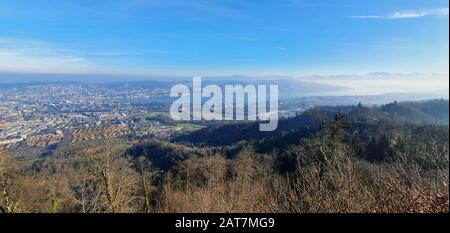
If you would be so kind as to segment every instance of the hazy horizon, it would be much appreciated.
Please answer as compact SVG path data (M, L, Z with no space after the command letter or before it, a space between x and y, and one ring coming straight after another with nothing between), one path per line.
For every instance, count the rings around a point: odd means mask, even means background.
M449 93L449 80L447 74L429 74L415 73L403 74L397 73L395 74L378 72L363 74L318 75L300 76L285 76L281 75L259 76L234 75L222 76L202 76L203 80L208 81L236 81L235 84L246 82L269 80L279 82L282 86L289 85L281 81L288 80L300 82L298 87L304 90L308 90L309 85L315 85L312 92L294 94L298 97L301 96L363 96L393 94L411 94L410 99L421 99L443 98L448 99ZM188 82L192 80L192 76L135 75L78 74L44 74L0 73L0 84L29 83L77 83L92 84L115 83L150 82L155 81L165 83Z

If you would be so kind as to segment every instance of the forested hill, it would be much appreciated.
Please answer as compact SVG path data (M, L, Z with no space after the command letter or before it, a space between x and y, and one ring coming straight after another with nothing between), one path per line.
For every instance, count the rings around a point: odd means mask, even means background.
M399 117L405 120L417 123L428 124L449 124L449 100L430 100L432 101L414 102L393 103L382 106L380 109L381 112L389 113L392 116Z
M256 141L264 139L276 138L284 142L295 141L299 138L308 136L319 129L321 120L332 117L338 113L342 113L348 122L352 124L354 129L358 127L364 130L370 128L376 127L381 128L384 126L389 125L395 129L405 124L420 125L449 125L449 100L428 100L430 101L410 102L395 102L380 106L370 107L365 107L361 105L354 106L322 107L316 107L292 118L280 120L278 129L273 132L259 132L259 123L254 122L248 123L229 124L209 127L189 134L181 135L175 138L174 141L218 146L223 145L230 145L242 141Z

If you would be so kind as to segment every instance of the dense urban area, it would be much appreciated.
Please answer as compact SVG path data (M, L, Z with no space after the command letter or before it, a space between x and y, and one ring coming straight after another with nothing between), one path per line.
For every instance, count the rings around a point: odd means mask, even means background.
M0 93L0 147L12 150L16 148L50 148L62 142L79 142L91 140L122 138L132 135L136 137L151 135L161 137L167 137L180 128L173 124L162 124L156 120L151 120L164 108L157 105L132 104L132 99L148 99L167 95L168 90L158 89L130 89L125 87L118 89L109 89L91 85L71 84L48 84L15 88L4 88Z

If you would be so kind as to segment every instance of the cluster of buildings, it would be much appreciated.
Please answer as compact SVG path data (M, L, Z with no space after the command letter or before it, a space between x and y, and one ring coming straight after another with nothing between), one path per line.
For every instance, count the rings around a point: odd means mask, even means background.
M169 135L175 131L175 126L162 125L158 122L149 122L143 119L152 111L151 107L140 104L133 104L132 100L138 98L147 99L164 95L165 91L161 89L146 89L125 87L121 88L108 88L98 85L64 84L45 84L29 86L4 88L0 90L0 148L15 146L34 147L45 147L57 144L65 140L72 142L133 136L158 135Z

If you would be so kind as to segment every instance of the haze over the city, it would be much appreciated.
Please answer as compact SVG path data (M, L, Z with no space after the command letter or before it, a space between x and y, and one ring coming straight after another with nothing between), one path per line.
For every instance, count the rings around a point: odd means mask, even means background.
M219 0L173 1L151 0L127 1L123 0L105 1L23 1L3 0L0 7L0 82L47 81L81 81L98 82L153 79L180 80L196 75L223 79L237 77L245 79L272 79L281 78L306 79L329 84L337 84L362 90L378 89L372 93L383 93L393 91L448 91L449 35L448 26L448 0L359 1L319 1L305 0L257 1Z

